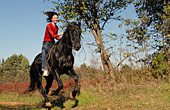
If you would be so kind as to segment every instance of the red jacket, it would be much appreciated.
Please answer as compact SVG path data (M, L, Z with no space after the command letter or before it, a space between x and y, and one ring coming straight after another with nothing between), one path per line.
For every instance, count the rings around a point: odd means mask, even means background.
M54 38L58 39L57 40L61 39L58 35L58 27L56 26L55 28L52 23L49 23L46 27L45 36L44 37L44 41L54 41Z

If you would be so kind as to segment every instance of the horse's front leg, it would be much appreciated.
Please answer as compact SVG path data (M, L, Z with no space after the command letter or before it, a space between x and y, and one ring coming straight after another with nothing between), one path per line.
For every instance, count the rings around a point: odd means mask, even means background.
M48 74L50 75L47 77L45 77L46 81L45 93L48 94L49 92L50 87L51 88L53 81L54 78L52 74Z
M74 69L70 69L72 70L69 70L67 74L72 77L74 78L75 82L75 86L74 91L72 91L71 95L70 93L70 98L73 98L71 99L75 98L79 90L78 87L78 76L75 72Z
M51 95L58 95L59 92L61 92L59 91L63 89L63 83L60 76L56 70L54 71L56 72L53 72L54 77L56 80L58 84L58 89L57 90L53 90L48 94Z
M37 87L39 91L42 95L44 98L45 102L45 106L50 107L52 106L44 90L43 91L42 81L42 77L40 76L37 82Z

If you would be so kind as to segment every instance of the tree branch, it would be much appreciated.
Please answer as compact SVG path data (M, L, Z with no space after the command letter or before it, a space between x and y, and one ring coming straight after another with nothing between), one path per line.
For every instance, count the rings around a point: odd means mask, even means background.
M101 4L103 3L103 0L101 0L96 6L97 9L100 5Z
M139 52L144 51L142 50L138 50L140 51L136 51L136 52L131 54L127 56L122 60L120 61L116 67L117 67L121 64L122 64L125 59L133 55L138 53Z
M74 3L76 2L73 3L75 7L77 10L77 11L82 19L83 19L86 24L89 28L92 27L94 28L95 26L93 22L91 20L87 13L83 11L85 10L79 8L82 6L82 1L80 0L75 0L78 1L79 4ZM87 7L87 6L86 5L86 7Z
M110 13L108 14L108 18L106 14L106 20L105 20L101 29L103 30L105 25L108 21L109 20L111 15L112 15L113 8L113 4L110 9L111 9ZM110 0L110 4L115 1Z
M97 46L99 45L88 43L86 44L88 45Z

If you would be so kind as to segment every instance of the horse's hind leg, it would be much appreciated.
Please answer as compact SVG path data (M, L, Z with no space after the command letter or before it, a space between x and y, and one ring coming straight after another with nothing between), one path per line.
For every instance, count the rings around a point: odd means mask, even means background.
M74 69L70 69L72 70L69 70L67 74L70 76L74 78L75 82L75 86L74 91L70 94L70 98L75 98L79 90L78 87L78 76L75 72Z
M52 106L44 90L43 91L42 81L42 77L40 77L37 82L37 87L39 91L42 95L44 97L45 103L47 107L51 107Z

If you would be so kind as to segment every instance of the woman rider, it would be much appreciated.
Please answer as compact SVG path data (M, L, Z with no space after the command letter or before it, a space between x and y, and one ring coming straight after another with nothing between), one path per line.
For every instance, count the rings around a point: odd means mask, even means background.
M59 36L63 35L63 32L58 34L58 26L56 24L58 21L58 14L55 12L46 12L45 14L48 16L47 21L47 22L51 22L48 24L47 24L44 37L42 49L42 66L43 76L48 76L48 71L46 67L46 57L49 50L55 42L54 38L55 39L57 39L57 40L61 39Z

